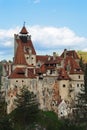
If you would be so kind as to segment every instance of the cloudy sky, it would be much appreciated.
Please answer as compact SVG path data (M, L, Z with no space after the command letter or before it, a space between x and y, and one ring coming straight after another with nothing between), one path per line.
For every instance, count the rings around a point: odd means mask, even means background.
M23 25L24 21L26 22L26 27L29 33L32 37L32 40L36 50L37 54L52 54L55 50L59 55L65 48L67 49L71 49L78 50L87 51L87 0L0 0L0 60L6 59L11 61L14 55L14 34L18 34L20 31Z

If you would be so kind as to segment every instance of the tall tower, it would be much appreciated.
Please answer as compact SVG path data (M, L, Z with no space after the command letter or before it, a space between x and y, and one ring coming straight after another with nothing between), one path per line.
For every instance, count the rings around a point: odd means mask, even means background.
M25 26L24 24L19 34L15 34L14 37L14 65L17 64L26 64L33 67L34 66L36 66L36 52L32 43L31 36L32 35L28 35L28 32Z

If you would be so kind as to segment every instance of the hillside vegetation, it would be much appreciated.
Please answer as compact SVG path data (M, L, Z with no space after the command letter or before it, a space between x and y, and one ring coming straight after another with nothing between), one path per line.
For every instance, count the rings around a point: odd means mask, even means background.
M81 58L82 57L84 63L87 63L87 52L81 51L77 51L78 56Z

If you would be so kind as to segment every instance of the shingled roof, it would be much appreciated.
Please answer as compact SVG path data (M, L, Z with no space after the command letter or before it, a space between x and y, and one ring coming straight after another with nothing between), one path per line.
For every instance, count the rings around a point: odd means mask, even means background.
M61 68L59 71L58 80L70 80L70 78L64 68Z
M65 56L66 54L66 57L69 56L73 57L75 59L79 59L79 57L75 50L69 50L65 49L63 53L62 53L60 57L65 58Z
M28 78L32 78L30 79L36 78L36 74L35 76L34 71L33 69L28 69L27 67L27 76L26 73L26 68L21 68L17 67L11 74L9 77L10 78L22 78L23 79Z
M77 63L73 57L69 56L67 56L64 61L64 66L66 70L68 66L69 68L69 73L72 74L83 74L83 72L80 67L78 63L77 65Z
M20 40L16 40L18 41L18 46L16 52L16 54L14 60L14 64L21 65L27 65L25 58L22 44Z
M28 32L25 26L23 26L20 32L20 34L28 34Z

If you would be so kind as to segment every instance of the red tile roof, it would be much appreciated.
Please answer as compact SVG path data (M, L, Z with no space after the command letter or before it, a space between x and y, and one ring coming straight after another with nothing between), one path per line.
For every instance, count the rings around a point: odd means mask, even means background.
M56 58L54 59L53 55L52 57L49 57L51 58L44 63L47 64L57 64L61 62L62 58L57 56L58 57L54 57Z
M24 54L24 52L22 44L20 40L17 40L18 44L17 51L16 49L16 54L14 58L14 64L23 65L27 65L26 60Z
M38 74L39 73L46 73L46 66L43 64L41 67L36 69L36 73Z
M28 69L27 67L27 76L26 73L26 68L16 68L11 74L8 78L14 79L19 78L24 78L22 79L27 78L36 78L36 74L35 76L34 71L33 69Z
M23 26L20 32L20 34L28 34L28 32L25 26Z
M64 53L66 53L66 56L70 56L74 58L75 59L79 59L79 57L75 50L69 50L69 51L65 49L63 53L62 53L60 57L64 58Z
M32 54L35 55L36 55L36 52L33 45L31 40L27 40L27 43L23 43L22 41L22 47L24 48L25 46L25 52L23 53L28 54L29 54L28 48L29 50L29 47L32 51Z
M61 68L59 71L58 80L70 80L70 78L64 68Z
M36 53L34 47L32 43L31 38L28 39L28 35L25 36L26 40L23 40L21 39L22 35L20 36L20 40L16 40L18 41L16 42L21 41L23 48L25 47L26 51L25 52L27 55L29 53L28 50L30 47L32 51L32 54L36 55ZM25 26L24 25L20 33L21 34L28 34L28 32ZM24 36L23 35L23 37L24 37ZM29 37L30 37L30 36L29 35ZM23 43L24 42L26 43Z
M48 58L50 56L46 55L45 56L43 55L37 55L36 58L36 62L40 61L44 63Z
M67 56L64 61L64 66L67 71L67 66L68 66L70 70L69 69L70 74L83 74L83 73L79 65L78 63L77 65L77 63L73 57L69 56Z
M34 74L34 69L28 69L28 78L32 78L30 79L35 78L36 78L36 74Z
M8 78L27 78L25 75L25 69L23 68L16 68L11 74Z

